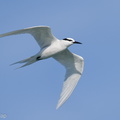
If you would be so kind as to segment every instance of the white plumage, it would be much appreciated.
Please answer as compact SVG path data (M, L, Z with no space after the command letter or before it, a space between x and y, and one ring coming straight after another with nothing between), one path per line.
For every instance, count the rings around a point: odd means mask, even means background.
M82 74L84 66L84 61L82 57L70 52L67 48L71 45L75 43L80 44L81 44L80 42L76 42L74 39L70 38L66 38L62 40L58 40L55 36L52 35L50 27L46 26L35 26L37 27L32 27L24 29L18 30L3 34L0 35L0 37L5 37L5 36L21 34L27 33L32 35L35 39L36 41L39 45L41 49L37 54L29 58L22 60L18 62L12 64L21 63L25 63L22 67L29 65L39 60L45 59L51 57L52 57L63 65L66 69L66 73L60 98L57 105L57 109L67 100L73 91L77 84Z

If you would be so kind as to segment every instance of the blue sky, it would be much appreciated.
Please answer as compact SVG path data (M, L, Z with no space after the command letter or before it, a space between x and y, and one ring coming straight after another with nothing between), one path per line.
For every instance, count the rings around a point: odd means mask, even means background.
M34 39L29 35L21 35L6 37L0 39L0 100L0 114L7 114L6 120L38 120L42 119L47 120L74 120L72 119L79 120L120 120L120 67L119 65L120 57L119 53L120 49L120 1L118 0L63 0L59 1L53 0L49 1L45 0L22 0L18 1L14 0L7 1L3 0L4 1L0 1L0 34L11 31L28 27L40 25L46 25L51 27L53 33L57 38L62 39L66 37L71 37L78 41L82 42L82 45L74 45L69 48L71 51L83 57L85 61L85 66L83 75L71 97L68 100L60 109L56 110L56 105L61 91L64 78L65 71L64 67L59 64L52 58L41 61L21 69L16 70L14 69L20 65L8 66L12 63L23 59L31 56L35 54L39 51L39 47Z

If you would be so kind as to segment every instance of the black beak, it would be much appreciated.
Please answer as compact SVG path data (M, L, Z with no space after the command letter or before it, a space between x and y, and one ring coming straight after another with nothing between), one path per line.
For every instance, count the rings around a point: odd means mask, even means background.
M79 44L83 44L80 42L75 41L74 43Z

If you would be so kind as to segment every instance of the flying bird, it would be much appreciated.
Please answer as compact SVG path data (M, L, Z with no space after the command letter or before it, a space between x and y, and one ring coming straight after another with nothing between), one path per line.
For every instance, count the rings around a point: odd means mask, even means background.
M57 109L69 98L77 84L82 74L84 66L84 60L82 57L70 52L68 49L68 47L74 44L83 44L79 42L78 42L71 38L65 38L61 40L57 39L51 32L51 31L50 27L46 26L34 26L36 27L32 27L23 29L10 32L2 34L0 34L0 37L3 37L12 35L23 34L31 34L34 38L40 47L41 48L39 52L33 56L31 56L31 57L17 62L12 64L22 63L26 63L24 65L19 68L24 67L38 61L52 57L63 65L66 69L66 73L63 85L62 91L60 95L60 96L56 109Z

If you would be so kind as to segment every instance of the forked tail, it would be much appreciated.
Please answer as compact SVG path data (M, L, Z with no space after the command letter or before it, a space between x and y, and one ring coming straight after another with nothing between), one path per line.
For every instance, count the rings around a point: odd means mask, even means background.
M32 56L26 59L16 62L10 65L12 65L20 63L25 63L25 64L18 68L21 68L29 65L37 61L36 57L37 59L37 55L33 55L35 56Z

